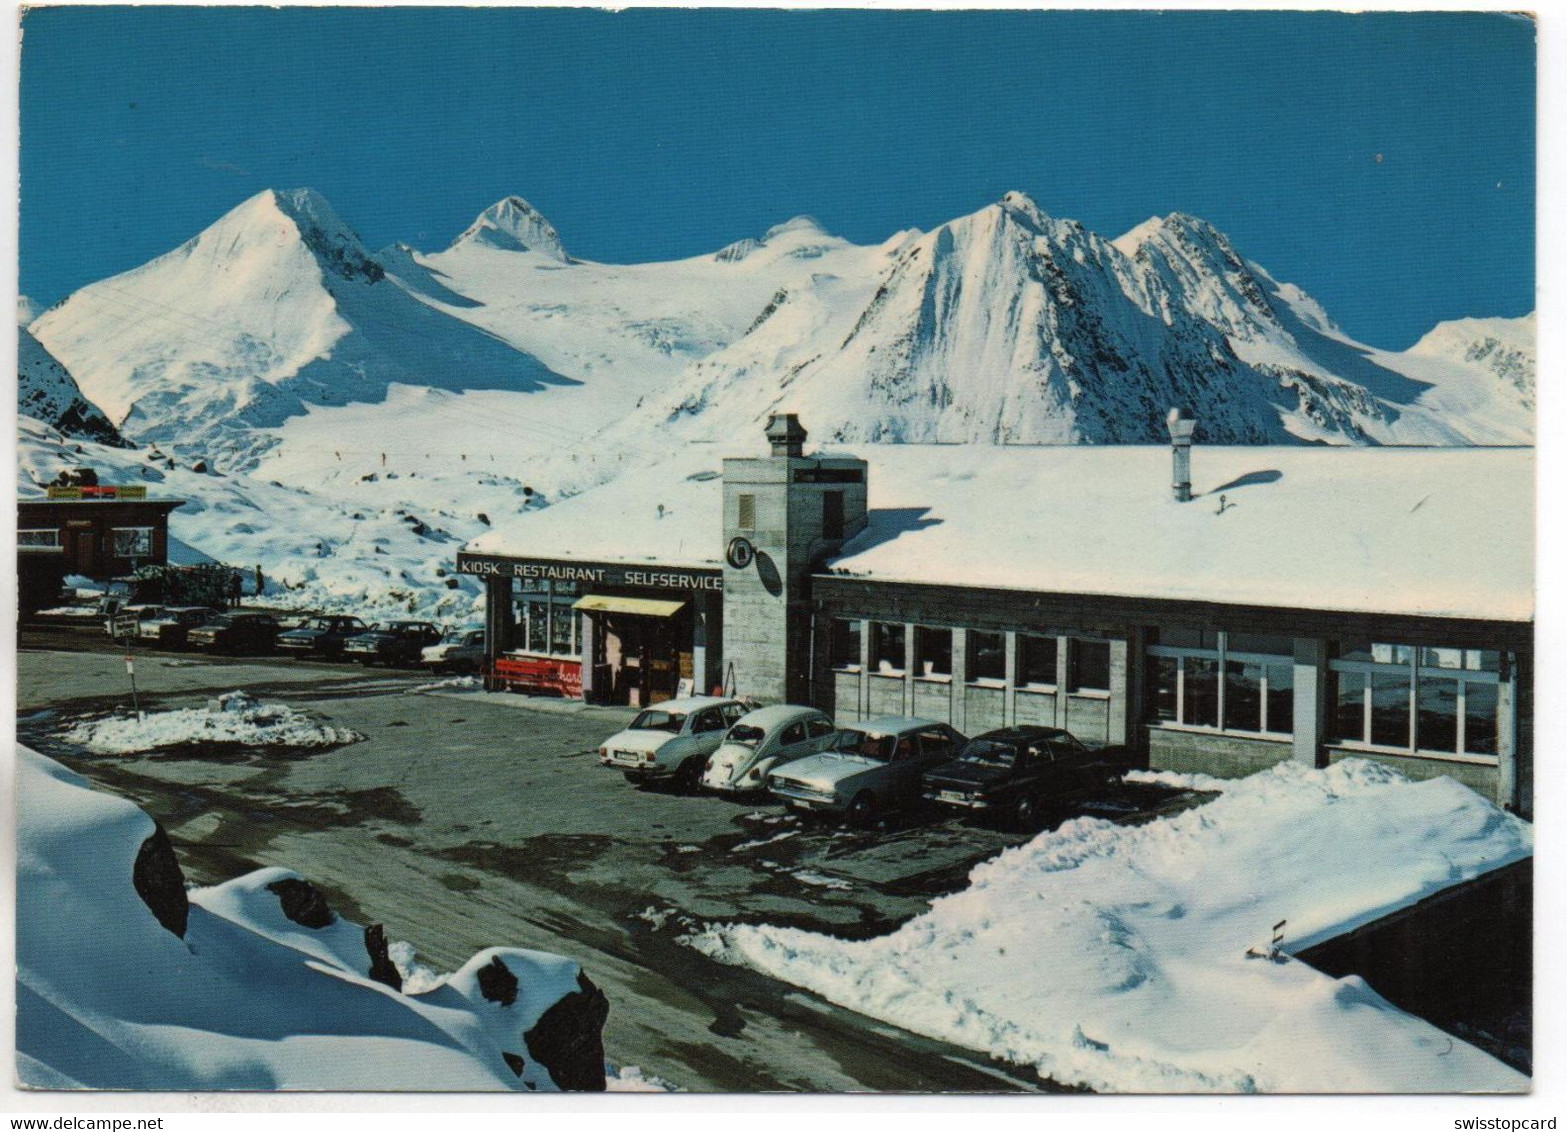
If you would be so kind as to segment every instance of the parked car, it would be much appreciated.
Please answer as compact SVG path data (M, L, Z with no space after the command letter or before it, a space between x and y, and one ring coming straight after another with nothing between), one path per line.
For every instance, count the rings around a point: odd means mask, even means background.
M923 795L938 804L974 811L992 811L1011 818L1021 826L1031 826L1050 800L1114 782L1128 769L1123 748L1090 751L1073 734L1058 728L1022 726L989 731L968 741L956 758L930 769L923 777Z
M434 672L478 672L485 656L485 631L481 628L465 628L450 633L442 642L423 648L420 661Z
M143 643L166 649L180 649L187 646L189 631L211 620L218 613L213 608L203 606L167 607L159 617L141 622L138 635Z
M367 627L359 617L336 615L321 615L307 618L297 626L280 634L277 640L279 650L298 656L338 657L342 655L345 643L349 638L367 632Z
M919 718L889 716L873 719L839 731L828 750L800 759L772 772L766 780L770 792L795 808L840 813L856 824L864 824L884 809L904 805L920 799L923 772L952 759L963 747L967 738L946 724Z
M664 778L693 788L701 777L709 757L718 749L729 729L750 710L747 705L737 700L712 697L691 697L667 702L642 710L625 729L607 739L598 749L600 764L623 772L628 781L638 784Z
M701 781L704 787L724 793L756 792L764 789L768 773L777 766L820 752L828 747L837 733L837 729L825 714L814 708L790 705L777 705L752 711L735 722L706 764Z
M164 615L165 607L154 604L132 604L119 606L104 620L104 631L111 637L126 635L139 638L141 624ZM128 634L116 633L116 625L125 626L132 618L136 627Z
M187 640L191 647L211 652L250 653L268 653L272 651L281 626L273 614L253 612L229 612L216 615L188 632Z
M369 630L348 638L344 646L344 655L368 666L380 661L387 664L410 665L417 664L425 647L438 643L443 637L442 631L432 623L424 621L390 621L372 626Z

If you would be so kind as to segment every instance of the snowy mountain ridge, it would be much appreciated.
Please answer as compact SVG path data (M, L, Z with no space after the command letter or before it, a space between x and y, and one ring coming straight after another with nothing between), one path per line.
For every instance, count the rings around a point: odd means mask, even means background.
M1114 443L1160 441L1170 404L1192 407L1208 442L1519 443L1532 439L1533 351L1513 337L1489 347L1444 345L1442 335L1405 354L1373 350L1347 338L1312 298L1244 258L1223 233L1199 218L1175 212L1108 240L1016 193L927 232L900 231L878 246L852 245L803 215L705 256L665 263L610 265L569 258L556 228L520 196L489 206L445 251L427 254L399 244L373 256L318 193L297 190L257 194L184 245L138 269L83 289L31 323L37 339L77 376L83 391L133 438L206 445L225 467L253 466L307 410L383 401L392 385L516 394L514 416L549 449L565 438L645 443L722 438L783 407L803 410L817 435L842 440L927 440L992 443Z

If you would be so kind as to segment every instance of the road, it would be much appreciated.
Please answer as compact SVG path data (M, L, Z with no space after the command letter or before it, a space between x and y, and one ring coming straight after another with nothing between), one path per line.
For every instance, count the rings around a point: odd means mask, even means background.
M429 675L270 658L218 659L166 653L138 653L136 671L142 710L194 706L233 688L304 707L324 721L362 733L365 740L323 752L260 750L171 751L130 757L89 757L62 744L55 733L72 718L130 706L122 655L91 630L50 628L23 631L18 656L19 737L108 789L132 799L166 826L189 880L208 885L268 864L292 868L321 886L338 912L359 923L381 922L436 969L453 970L481 948L505 943L577 957L612 1002L604 1039L610 1058L694 1091L822 1091L985 1092L1053 1089L1032 1072L874 1021L752 972L719 964L676 942L681 932L707 921L758 921L861 937L885 933L924 909L932 897L960 888L972 865L1023 839L1019 833L917 815L862 833L791 815L774 805L633 788L597 763L592 748L629 718L625 710L428 687ZM1192 804L1188 796L1131 787L1102 812L1132 820Z

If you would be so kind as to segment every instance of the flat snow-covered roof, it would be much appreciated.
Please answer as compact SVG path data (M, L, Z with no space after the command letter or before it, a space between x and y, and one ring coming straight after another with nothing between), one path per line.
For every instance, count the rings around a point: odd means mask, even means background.
M620 475L607 483L501 524L465 545L466 552L534 558L704 569L722 568L722 461L726 451L717 446L688 446L667 459Z
M1171 496L1172 463L1169 448L1089 446L1024 448L885 446L875 449L869 479L870 524L829 566L834 572L883 580L1313 609L1525 621L1533 617L1533 451L1528 449L1287 447L1197 447L1192 450L1193 501L1178 504Z
M1328 610L1524 621L1533 618L1534 454L1531 449L1289 447L1193 447L1193 501L1177 504L1171 497L1171 457L1167 447L1088 446L858 445L853 452L867 460L870 522L825 569L835 573L887 581ZM522 518L470 542L469 552L694 568L721 567L721 449L702 445Z

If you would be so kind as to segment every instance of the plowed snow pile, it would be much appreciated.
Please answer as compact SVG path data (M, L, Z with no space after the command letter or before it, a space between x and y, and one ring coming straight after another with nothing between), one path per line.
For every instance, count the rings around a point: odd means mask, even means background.
M1267 944L1273 924L1287 919L1285 951L1296 951L1532 853L1532 828L1449 778L1414 783L1375 763L1351 759L1321 771L1288 764L1233 782L1162 774L1145 778L1224 792L1208 805L1137 827L1079 818L974 868L967 890L934 901L928 911L888 936L854 943L786 927L713 925L686 941L710 956L759 970L865 1014L1036 1069L1058 1082L1117 1092L1265 1091L1300 1092L1526 1090L1527 1077L1388 1003L1357 976L1333 979L1301 963L1246 959L1247 948Z
M235 745L309 748L342 745L364 738L352 730L321 724L304 712L283 704L263 704L238 691L220 698L220 710L180 709L129 716L107 716L78 723L62 732L61 739L95 754L118 755L187 746Z

